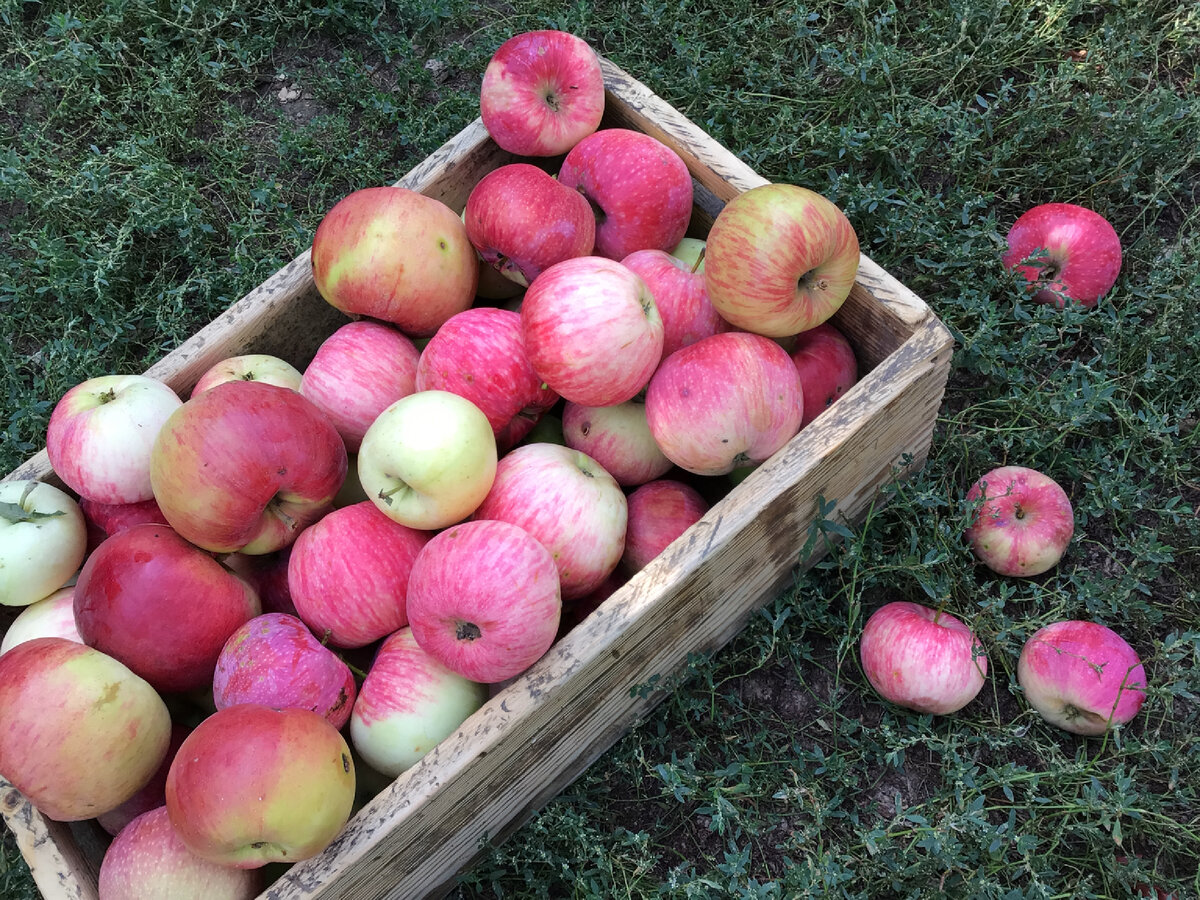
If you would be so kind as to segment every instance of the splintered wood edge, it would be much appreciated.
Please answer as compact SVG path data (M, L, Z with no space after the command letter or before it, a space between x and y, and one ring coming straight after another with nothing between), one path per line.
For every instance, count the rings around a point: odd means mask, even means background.
M19 849L30 868L31 874L39 891L44 897L77 900L98 900L97 867L82 851L71 835L67 825L49 820L36 811L20 792L5 779L0 778L0 812L14 836ZM86 873L88 877L81 877L81 873Z

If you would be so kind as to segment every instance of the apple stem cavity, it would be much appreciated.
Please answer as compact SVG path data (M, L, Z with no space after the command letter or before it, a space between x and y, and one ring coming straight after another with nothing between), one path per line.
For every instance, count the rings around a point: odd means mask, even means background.
M378 498L390 506L393 501L393 496L397 494L401 494L406 491L411 491L412 489L406 482L398 479L398 484L390 490L385 491L381 490L378 495Z
M457 625L455 634L458 640L474 641L482 636L482 631L476 623L460 621Z

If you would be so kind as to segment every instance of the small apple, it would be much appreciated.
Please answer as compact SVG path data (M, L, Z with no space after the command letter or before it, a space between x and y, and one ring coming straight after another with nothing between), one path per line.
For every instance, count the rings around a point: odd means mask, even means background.
M8 627L0 641L0 656L20 643L40 637L59 637L79 643L84 643L75 624L74 607L74 585L60 589L23 608Z
M877 609L867 620L860 641L860 656L864 672L872 686L883 698L902 707L925 714L946 715L961 709L977 695L985 682L988 665L984 650L969 627L948 613L905 601L892 601Z
M832 323L826 322L795 336L790 355L800 374L804 413L801 423L802 429L856 383L858 375L856 355L848 339Z
M222 383L235 380L257 381L299 391L302 373L285 360L271 354L246 354L228 358L215 364L202 374L192 389L191 397Z
M65 585L78 569L87 551L88 539L86 523L78 504L69 494L47 483L31 480L0 481L0 606L27 606L48 596Z
M701 246L695 254L695 262L690 264L677 254L692 255L691 243L676 248L670 253L657 249L639 250L625 257L621 263L643 278L653 295L664 325L664 346L662 355L664 359L677 350L713 334L732 330L733 326L719 315L709 300L703 272L703 241L693 241Z
M674 465L661 451L650 430L646 416L644 400L636 397L629 401L609 406L590 407L568 402L564 405L562 423L564 440L569 447L586 454L597 462L623 487L637 486L662 476Z
M1003 265L1018 272L1028 283L1035 301L1062 308L1068 300L1078 302L1083 308L1093 308L1115 283L1122 263L1122 250L1119 237L1109 221L1095 211L1071 203L1045 203L1029 209L1015 221L1007 236L1008 250L1002 258Z
M628 496L628 525L621 565L627 574L636 574L708 511L709 504L697 490L689 485L672 479L658 479L641 485Z
M966 538L976 556L997 574L1012 576L1034 576L1047 571L1060 561L1074 533L1073 509L1066 493L1054 480L1036 470L1020 466L1003 466L990 471L972 485L966 496L968 502L982 501L966 531Z

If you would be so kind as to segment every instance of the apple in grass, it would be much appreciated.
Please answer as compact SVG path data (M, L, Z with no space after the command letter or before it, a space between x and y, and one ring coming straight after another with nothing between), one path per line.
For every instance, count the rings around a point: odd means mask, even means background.
M560 168L558 181L581 193L591 204L596 220L595 255L619 261L637 250L650 249L671 250L679 244L689 225L694 200L692 180L686 165L676 152L652 136L631 129L609 128L594 133L583 139L570 150Z
M49 462L63 482L79 496L110 504L136 503L154 497L150 474L151 451L160 428L182 403L178 395L163 382L141 375L105 375L88 379L71 388L56 404L47 427L46 450Z
M392 323L411 336L431 335L448 317L473 305L478 278L478 260L460 217L441 201L401 187L380 186L356 190L335 204L317 226L312 244L311 259L315 283L322 297L334 307L349 315L361 315Z
M563 398L586 406L607 406L631 400L646 384L662 358L663 326L651 291L637 274L613 260L592 256L566 260L546 270L526 292L520 314L525 351L535 374Z
M0 656L0 774L46 816L59 821L79 821L108 812L127 800L149 781L167 753L172 722L165 703L153 687L121 663L99 650L63 638L45 637L26 641Z
M199 723L183 743L170 768L164 794L171 823L189 850L205 859L239 868L256 868L272 862L294 863L315 856L329 845L348 821L355 795L355 772L349 747L339 731L322 716L307 709L273 709L262 704L245 703L219 710Z
M726 332L708 337L681 349L663 361L646 390L646 411L649 428L664 454L679 467L699 475L722 475L738 468L763 462L796 435L803 417L803 399L799 373L786 351L771 339L745 332Z
M74 585L57 590L46 597L24 607L11 623L0 640L0 655L23 642L41 637L58 637L84 644L76 626L74 614Z
M228 358L216 363L202 374L192 389L191 395L194 396L223 382L237 380L256 381L296 390L300 387L302 373L288 362L276 356L268 354L245 354Z
M406 595L413 562L430 537L429 533L400 524L383 513L369 500L332 512L301 534L293 547L288 572L289 590L298 615L318 637L336 646L351 648L369 644L407 625Z
M852 346L842 332L829 322L825 322L796 336L790 355L800 374L804 411L801 427L802 429L856 383L858 375L856 355Z
M1035 301L1061 308L1070 300L1085 308L1093 308L1114 285L1121 267L1122 253L1120 239L1112 225L1100 214L1083 206L1067 203L1045 203L1029 209L1015 221L1007 236L1008 249L1002 258L1003 265L1018 272L1027 283Z
M841 307L855 282L859 261L859 241L849 220L835 204L816 192L790 184L767 184L748 190L728 202L715 219L707 238L704 273L710 301L720 315L738 328L771 337L786 337L812 328L827 320Z
M356 453L367 428L386 407L416 390L416 373L420 352L408 337L396 328L381 322L362 320L342 325L322 342L302 376L299 392L328 417L344 440L349 453Z
M558 395L546 385L533 369L525 350L520 314L504 309L477 307L460 313L448 320L430 340L421 354L416 373L416 390L445 390L468 399L486 415L495 435L498 451L503 453L523 439L542 415L558 401Z
M565 153L599 127L604 108L604 83L598 56L586 41L576 35L556 30L538 30L518 34L508 39L496 50L485 69L480 90L480 107L483 124L497 145L511 153L522 156L553 156Z
M237 381L223 383L188 400L163 424L151 456L151 478L156 499L169 524L185 539L211 552L269 553L291 544L299 532L328 512L347 474L347 454L343 440L330 420L310 401L295 391L257 382Z
M424 390L401 399L383 411L366 431L357 458L359 480L371 501L388 517L411 528L434 531L469 517L490 490L496 472L497 449L495 436L487 417L472 401L445 390Z
M591 457L623 487L640 485L659 477L671 469L673 464L661 451L649 428L643 398L636 397L623 403L600 407L589 407L569 402L565 403L562 416L563 437L566 445Z
M1011 576L1034 576L1052 569L1063 556L1074 532L1074 518L1072 506L1066 492L1053 479L1036 470L1021 466L1001 466L987 473L973 484L966 495L967 503L979 503L965 537L976 556L996 574Z
M620 565L629 575L638 572L655 558L708 511L710 505L694 487L672 479L656 479L640 486L628 496L628 523L624 550Z
M69 494L49 484L33 480L14 480L0 483L0 606L27 606L49 596L64 585L77 571L87 552L88 538L86 522L78 504Z
M487 688L452 671L420 647L410 627L405 627L384 638L367 674L350 718L350 733L352 746L374 770L393 778L412 766L442 740L454 732L488 698Z
M719 315L709 300L703 272L704 242L685 238L688 243L676 247L671 253L657 249L639 250L625 257L621 263L642 277L653 295L664 326L664 346L662 355L664 359L676 350L713 334L731 330L732 326ZM693 249L694 243L699 245L699 251Z
M949 613L906 601L893 601L879 608L866 620L860 641L860 657L864 672L871 685L884 699L908 709L925 714L946 715L961 709L978 694L986 680L988 664L983 648L969 627Z
M562 607L558 570L549 549L521 527L504 521L476 520L456 525L435 535L416 558L409 584L408 611L412 632L419 646L443 665L471 681L488 684L500 682L523 672L549 649L557 633Z

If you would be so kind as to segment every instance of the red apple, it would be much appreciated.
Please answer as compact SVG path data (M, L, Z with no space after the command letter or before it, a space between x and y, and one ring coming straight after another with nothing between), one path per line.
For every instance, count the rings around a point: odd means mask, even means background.
M162 762L149 781L131 797L115 808L97 816L97 823L110 835L116 836L132 821L146 812L163 806L165 802L165 784L171 762L190 730L187 726L172 722L168 748Z
M796 336L790 355L800 374L804 413L801 424L802 429L857 382L857 360L852 346L843 334L831 323L826 322Z
M478 260L459 215L440 201L401 187L380 186L356 190L335 204L320 222L314 236L311 255L315 284L326 301L346 314L367 316L396 324L404 333L415 336L432 334L450 315L472 306L478 278Z
M564 153L599 127L604 107L604 83L598 55L582 38L558 30L540 30L514 35L498 48L485 70L480 91L480 105L482 121L495 142L503 149L521 156L552 156Z
M70 495L56 487L41 481L19 479L0 483L0 606L27 606L43 599L62 587L74 576L87 552L88 536L85 519L78 504Z
M271 354L245 354L228 358L213 365L202 374L192 389L191 397L226 381L236 380L257 381L299 391L302 376L301 372L285 360Z
M664 475L674 465L662 452L649 429L644 402L639 396L627 402L604 407L590 407L568 402L564 406L562 423L564 440L567 446L586 454L597 462L623 487L640 485Z
M1072 733L1083 735L1101 735L1113 726L1129 722L1138 714L1146 698L1146 673L1137 653L1122 637L1106 626L1091 621L1059 621L1038 630L1024 644L1018 662L1017 677L1028 701L1046 721Z
M860 656L864 672L872 686L883 698L902 707L925 714L946 715L961 709L977 695L985 682L988 665L984 650L969 627L948 613L905 601L892 601L872 613L864 627L860 643Z
M803 400L798 370L786 352L771 339L743 332L727 332L705 338L678 351L664 361L651 380L646 393L646 414L651 431L664 454L680 467L699 475L720 475L746 465L764 461L795 436L803 416Z
M153 498L138 503L120 504L104 504L81 497L79 505L88 523L100 529L106 538L138 524L168 524L157 503Z
M664 346L662 355L664 359L677 350L710 335L732 330L732 326L719 315L709 300L704 276L703 259L703 242L697 241L701 248L692 264L677 255L679 248L671 253L657 249L639 250L625 257L621 263L643 278L653 295L664 325Z
M559 182L582 193L592 205L597 219L595 245L596 255L619 261L637 250L649 249L672 250L686 234L693 205L693 186L687 166L677 153L652 136L628 129L608 128L585 137L570 150L560 167Z
M213 552L267 553L291 544L299 532L328 511L347 474L347 455L343 441L330 420L305 398L292 390L255 382L237 381L223 383L188 400L165 422L153 447L151 475L156 500L168 523L187 540Z
M271 553L252 555L236 553L226 555L220 560L249 584L259 597L263 613L276 612L291 615L298 615L291 597L288 581L288 572L291 554L294 544Z
M695 488L678 481L667 479L659 479L641 485L628 496L628 525L621 567L630 575L643 568L708 511L709 505Z
M1065 491L1051 478L1035 470L1020 466L1004 466L990 471L973 484L967 494L967 502L981 502L966 533L967 540L977 557L995 573L1011 576L1031 576L1043 573L1058 564L1074 533L1073 509Z
M1008 250L1002 258L1003 265L1018 272L1028 283L1036 302L1062 307L1069 299L1086 308L1095 307L1099 299L1113 287L1121 267L1122 251L1120 240L1113 226L1099 213L1078 205L1066 203L1046 203L1031 208L1015 221L1007 236Z
M840 208L818 193L790 184L767 184L749 190L732 199L718 214L708 235L704 270L710 301L720 315L737 327L773 338L796 334L821 324L840 308L855 282L859 261L859 244L854 228Z
M409 585L408 610L413 634L421 648L451 670L474 682L496 683L522 673L548 650L556 635L562 608L558 572L551 552L521 527L502 521L470 521L447 529L434 536L416 558Z
M617 262L599 257L581 257L561 262L542 273L525 294L520 313L525 350L534 371L552 389L567 400L589 406L606 406L630 400L644 387L662 358L663 326L651 293L640 277Z

